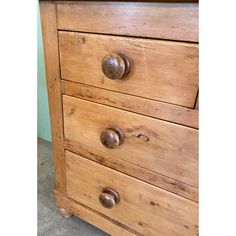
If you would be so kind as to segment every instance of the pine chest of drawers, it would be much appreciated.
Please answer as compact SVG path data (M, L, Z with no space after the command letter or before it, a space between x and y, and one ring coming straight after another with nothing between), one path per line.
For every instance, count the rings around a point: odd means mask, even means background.
M198 236L198 4L194 2L175 1L151 2L49 1L41 1L40 5L51 123L55 172L55 200L60 211L66 218L73 214L100 228L111 235Z

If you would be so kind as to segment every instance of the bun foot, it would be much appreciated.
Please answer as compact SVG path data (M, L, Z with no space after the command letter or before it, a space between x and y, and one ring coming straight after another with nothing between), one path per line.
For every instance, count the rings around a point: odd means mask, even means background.
M73 215L65 209L63 208L58 208L58 210L62 216L63 218L67 219L71 217Z

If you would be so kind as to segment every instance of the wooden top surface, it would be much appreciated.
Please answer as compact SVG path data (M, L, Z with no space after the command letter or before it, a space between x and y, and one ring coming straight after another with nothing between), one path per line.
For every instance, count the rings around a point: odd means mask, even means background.
M94 1L93 2L99 1L103 2L107 1L114 2L114 1L119 2L152 2L169 3L192 3L190 2L194 3L198 3L198 0L146 0L148 1L142 0L118 0L120 1L114 0L81 0L84 2ZM60 1L56 0L38 0L41 1L56 1L60 2L67 1L65 2L72 1L82 1L80 0L62 0L64 1L58 0Z

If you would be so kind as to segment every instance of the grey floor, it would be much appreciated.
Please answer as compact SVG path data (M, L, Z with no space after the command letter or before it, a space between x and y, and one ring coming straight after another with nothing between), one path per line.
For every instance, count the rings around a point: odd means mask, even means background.
M74 216L68 219L63 219L57 210L54 200L53 194L54 178L53 166L51 152L51 143L38 138L38 236L108 236L104 232L85 222L79 218Z

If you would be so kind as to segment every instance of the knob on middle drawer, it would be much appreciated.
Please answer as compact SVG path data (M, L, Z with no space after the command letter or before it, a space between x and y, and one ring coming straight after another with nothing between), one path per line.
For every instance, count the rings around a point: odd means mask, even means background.
M111 53L104 57L102 63L102 70L105 76L108 78L113 80L120 79L124 78L128 73L130 69L130 64L128 58L124 55L120 53Z
M102 131L100 135L100 139L103 145L108 148L112 149L116 148L123 143L124 139L124 135L122 130L118 127L114 126L109 126L102 130Z

